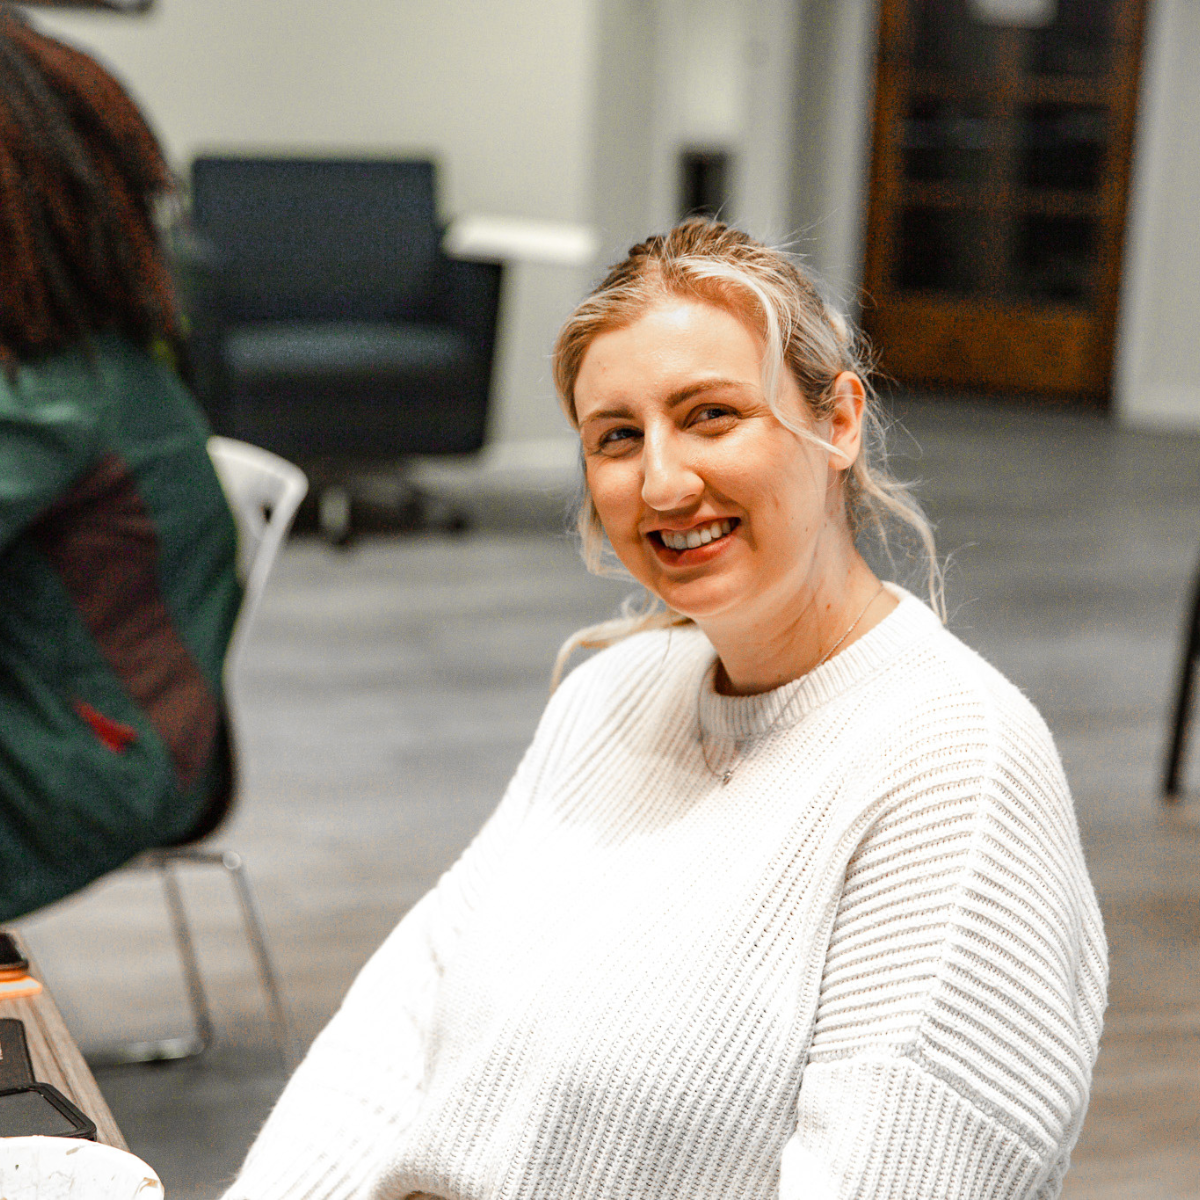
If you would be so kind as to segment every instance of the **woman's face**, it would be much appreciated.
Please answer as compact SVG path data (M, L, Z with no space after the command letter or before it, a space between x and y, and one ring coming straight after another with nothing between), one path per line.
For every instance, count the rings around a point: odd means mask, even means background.
M584 356L574 390L589 490L614 551L633 576L673 609L708 627L731 619L762 626L795 611L796 600L812 600L829 557L830 539L847 538L838 475L848 463L792 433L772 412L762 388L762 346L756 334L727 310L699 301L669 296L650 308L632 325L596 336ZM857 422L848 435L837 416L812 432L847 448L849 460L857 450ZM795 380L785 371L782 402L801 422L810 420Z

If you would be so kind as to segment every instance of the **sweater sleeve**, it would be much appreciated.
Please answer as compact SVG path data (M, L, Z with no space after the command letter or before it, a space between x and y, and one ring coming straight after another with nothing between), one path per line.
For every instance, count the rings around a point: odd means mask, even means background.
M461 857L432 890L413 907L360 972L336 1015L321 1033L288 1084L253 1146L235 1183L225 1194L225 1200L345 1200L360 1196L418 1110L423 1093L427 1035L445 962L453 950L460 930L521 823L531 787L531 747L497 809Z
M985 712L973 745L937 745L915 737L922 757L895 770L890 802L849 863L826 957L813 1038L798 1103L797 1127L781 1159L780 1200L1051 1200L1056 1197L1084 1116L1105 1001L1106 951L1099 912L1087 877L1069 795L1049 734L1033 709L1014 692L1008 703Z

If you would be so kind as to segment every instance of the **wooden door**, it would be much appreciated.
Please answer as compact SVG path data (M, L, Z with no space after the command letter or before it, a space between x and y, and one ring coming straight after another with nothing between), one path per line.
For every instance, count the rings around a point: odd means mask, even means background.
M1110 381L1145 0L882 0L865 292L864 321L885 373L903 382L992 391L1029 391L1051 396L1107 399Z

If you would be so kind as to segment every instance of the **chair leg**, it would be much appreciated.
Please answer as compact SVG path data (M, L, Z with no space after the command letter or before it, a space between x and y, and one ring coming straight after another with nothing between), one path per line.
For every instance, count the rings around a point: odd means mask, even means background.
M1195 677L1200 659L1200 575L1195 584L1193 601L1174 712L1172 735L1163 782L1163 797L1166 803L1177 803L1181 799L1182 787L1181 777L1189 723L1191 718Z
M205 991L191 931L184 906L178 879L171 860L165 857L158 864L166 901L171 914L172 926L184 971L195 1030L195 1037L185 1040L197 1047L189 1057L201 1054L211 1045L213 1029L210 1009Z
M274 1034L285 1069L290 1072L298 1063L294 1037L267 943L260 910L242 859L234 851L225 851L222 856L222 864L234 882L241 908L248 942L252 951L264 994L268 1002Z
M401 459L389 468L352 474L345 486L355 499L372 509L386 512L391 527L410 532L428 530L453 534L465 533L470 527L470 518L463 509L423 487L414 477L411 463Z
M212 1044L213 1024L192 935L176 874L169 852L148 855L148 864L157 868L163 885L164 895L183 972L193 1021L193 1033L189 1035L127 1044L112 1050L99 1052L89 1060L94 1068L181 1061L201 1057Z
M242 915L245 932L269 1010L272 1032L284 1067L289 1072L299 1063L293 1032L267 942L258 903L241 856L232 851L212 851L183 847L146 853L140 861L159 870L184 973L195 1030L193 1035L132 1044L94 1055L88 1059L94 1068L181 1060L203 1056L213 1040L213 1023L193 940L174 867L178 863L221 866L232 881Z

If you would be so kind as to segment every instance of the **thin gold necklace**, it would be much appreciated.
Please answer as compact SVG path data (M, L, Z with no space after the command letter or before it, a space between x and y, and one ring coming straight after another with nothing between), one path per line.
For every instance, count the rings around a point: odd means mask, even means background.
M723 772L716 771L710 762L705 744L703 725L700 712L703 689L708 672L701 675L696 707L697 715L697 738L704 763L710 774L724 786L729 783L736 770L764 740L774 732L790 706L790 702L784 706L768 728L753 738L735 741L734 758L730 766ZM814 671L827 663L859 624L870 607L885 589L882 583L850 625L810 671Z

